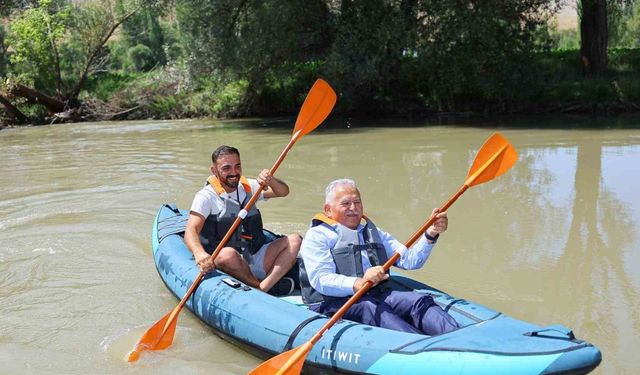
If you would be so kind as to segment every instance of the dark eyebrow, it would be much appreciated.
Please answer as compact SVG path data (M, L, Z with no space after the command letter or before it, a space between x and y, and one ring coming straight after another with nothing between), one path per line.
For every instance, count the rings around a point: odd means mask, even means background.
M228 168L232 166L237 166L235 167L241 166L241 163L238 163L234 165L230 163L228 164L224 164L220 167L223 168Z

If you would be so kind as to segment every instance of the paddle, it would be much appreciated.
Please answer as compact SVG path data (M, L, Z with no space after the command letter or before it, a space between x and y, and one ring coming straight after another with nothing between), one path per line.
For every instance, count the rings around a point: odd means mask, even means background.
M503 174L514 165L517 160L517 153L513 146L500 134L496 133L487 139L478 153L462 187L440 208L438 212L446 211L468 188L491 180ZM371 288L372 283L368 280L320 329L310 340L298 347L290 350L268 360L254 369L249 375L284 374L289 375L300 374L306 357L311 350L314 344L318 342L325 332L331 328L347 311L351 306ZM406 248L411 247L436 220L437 216L433 215L423 224L405 244ZM385 272L398 260L401 254L396 251L383 266Z
M307 95L298 115L291 139L270 170L272 176L284 159L286 155L298 139L312 131L324 121L334 107L337 98L333 89L323 79L318 79L314 84ZM158 350L167 348L172 344L177 322L177 316L204 277L202 271L192 284L178 305L170 312L152 326L142 337L128 357L129 362L136 361L143 350ZM255 193L240 212L230 228L210 257L215 258L226 244L242 220L261 194ZM266 186L261 185L261 190Z

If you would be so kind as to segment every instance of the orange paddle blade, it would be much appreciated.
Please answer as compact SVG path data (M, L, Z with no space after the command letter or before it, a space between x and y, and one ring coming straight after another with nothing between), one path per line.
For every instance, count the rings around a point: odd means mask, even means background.
M299 112L293 132L293 134L300 133L296 136L300 137L312 131L323 122L333 109L337 99L336 93L326 81L318 78L307 95L302 107Z
M301 373L306 357L314 345L310 342L306 342L305 344L274 357L263 363L250 372L249 375L297 375Z
M177 324L177 314L175 314L173 319L170 322L169 320L173 311L171 311L156 323L148 330L145 333L137 344L134 350L129 355L127 360L130 362L136 361L138 359L141 352L147 350L159 350L167 348L172 344Z
M518 155L514 147L510 144L508 140L499 133L495 133L491 137L487 139L478 153L471 168L470 168L465 185L470 186L481 184L501 175L511 168L517 162Z

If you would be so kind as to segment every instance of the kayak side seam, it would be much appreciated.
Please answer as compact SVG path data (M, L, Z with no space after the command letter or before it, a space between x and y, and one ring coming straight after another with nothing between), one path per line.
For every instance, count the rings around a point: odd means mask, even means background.
M389 282L394 282L404 287L408 290L413 290L418 292L432 297L437 305L447 312L450 310L454 311L476 322L477 323L494 319L502 315L502 313L498 312L494 316L484 319L478 317L464 310L458 308L453 305L459 302L467 302L467 299L455 299L448 303L444 303L435 299L438 297L445 296L443 295L449 296L448 294L435 288L429 287L433 290L422 292L424 291L418 291L397 278L391 278Z
M395 349L388 351L392 353L410 355L415 355L426 352L440 351L451 352L455 352L474 353L495 355L508 356L528 356L547 355L565 353L589 347L594 347L590 344L585 343L568 348L550 351L538 352L520 352L516 353L473 349L466 348L466 349L442 347L427 348L414 351L400 351L399 349Z
M596 364L572 369L548 372L547 370L543 371L540 375L578 375L587 374L593 370L597 367L598 367L601 362L601 360L599 360Z

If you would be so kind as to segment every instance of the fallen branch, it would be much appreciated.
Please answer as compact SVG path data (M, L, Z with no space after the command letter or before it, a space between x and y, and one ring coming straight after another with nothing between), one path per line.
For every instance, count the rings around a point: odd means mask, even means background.
M126 115L144 106L144 104L140 104L131 108L115 113L109 115L105 115L107 120L116 120L124 118Z
M58 122L62 122L71 121L75 122L79 121L81 117L80 110L77 108L72 108L65 111L53 114L52 119L50 123L51 124Z
M16 124L25 124L29 122L28 118L15 106L6 98L0 94L0 104L4 105L5 110L9 115L13 119L14 119Z
M25 98L31 103L41 104L45 106L51 113L56 113L65 111L66 104L59 100L49 96L29 87L25 86L21 84L16 84L11 87L9 92L12 95Z

